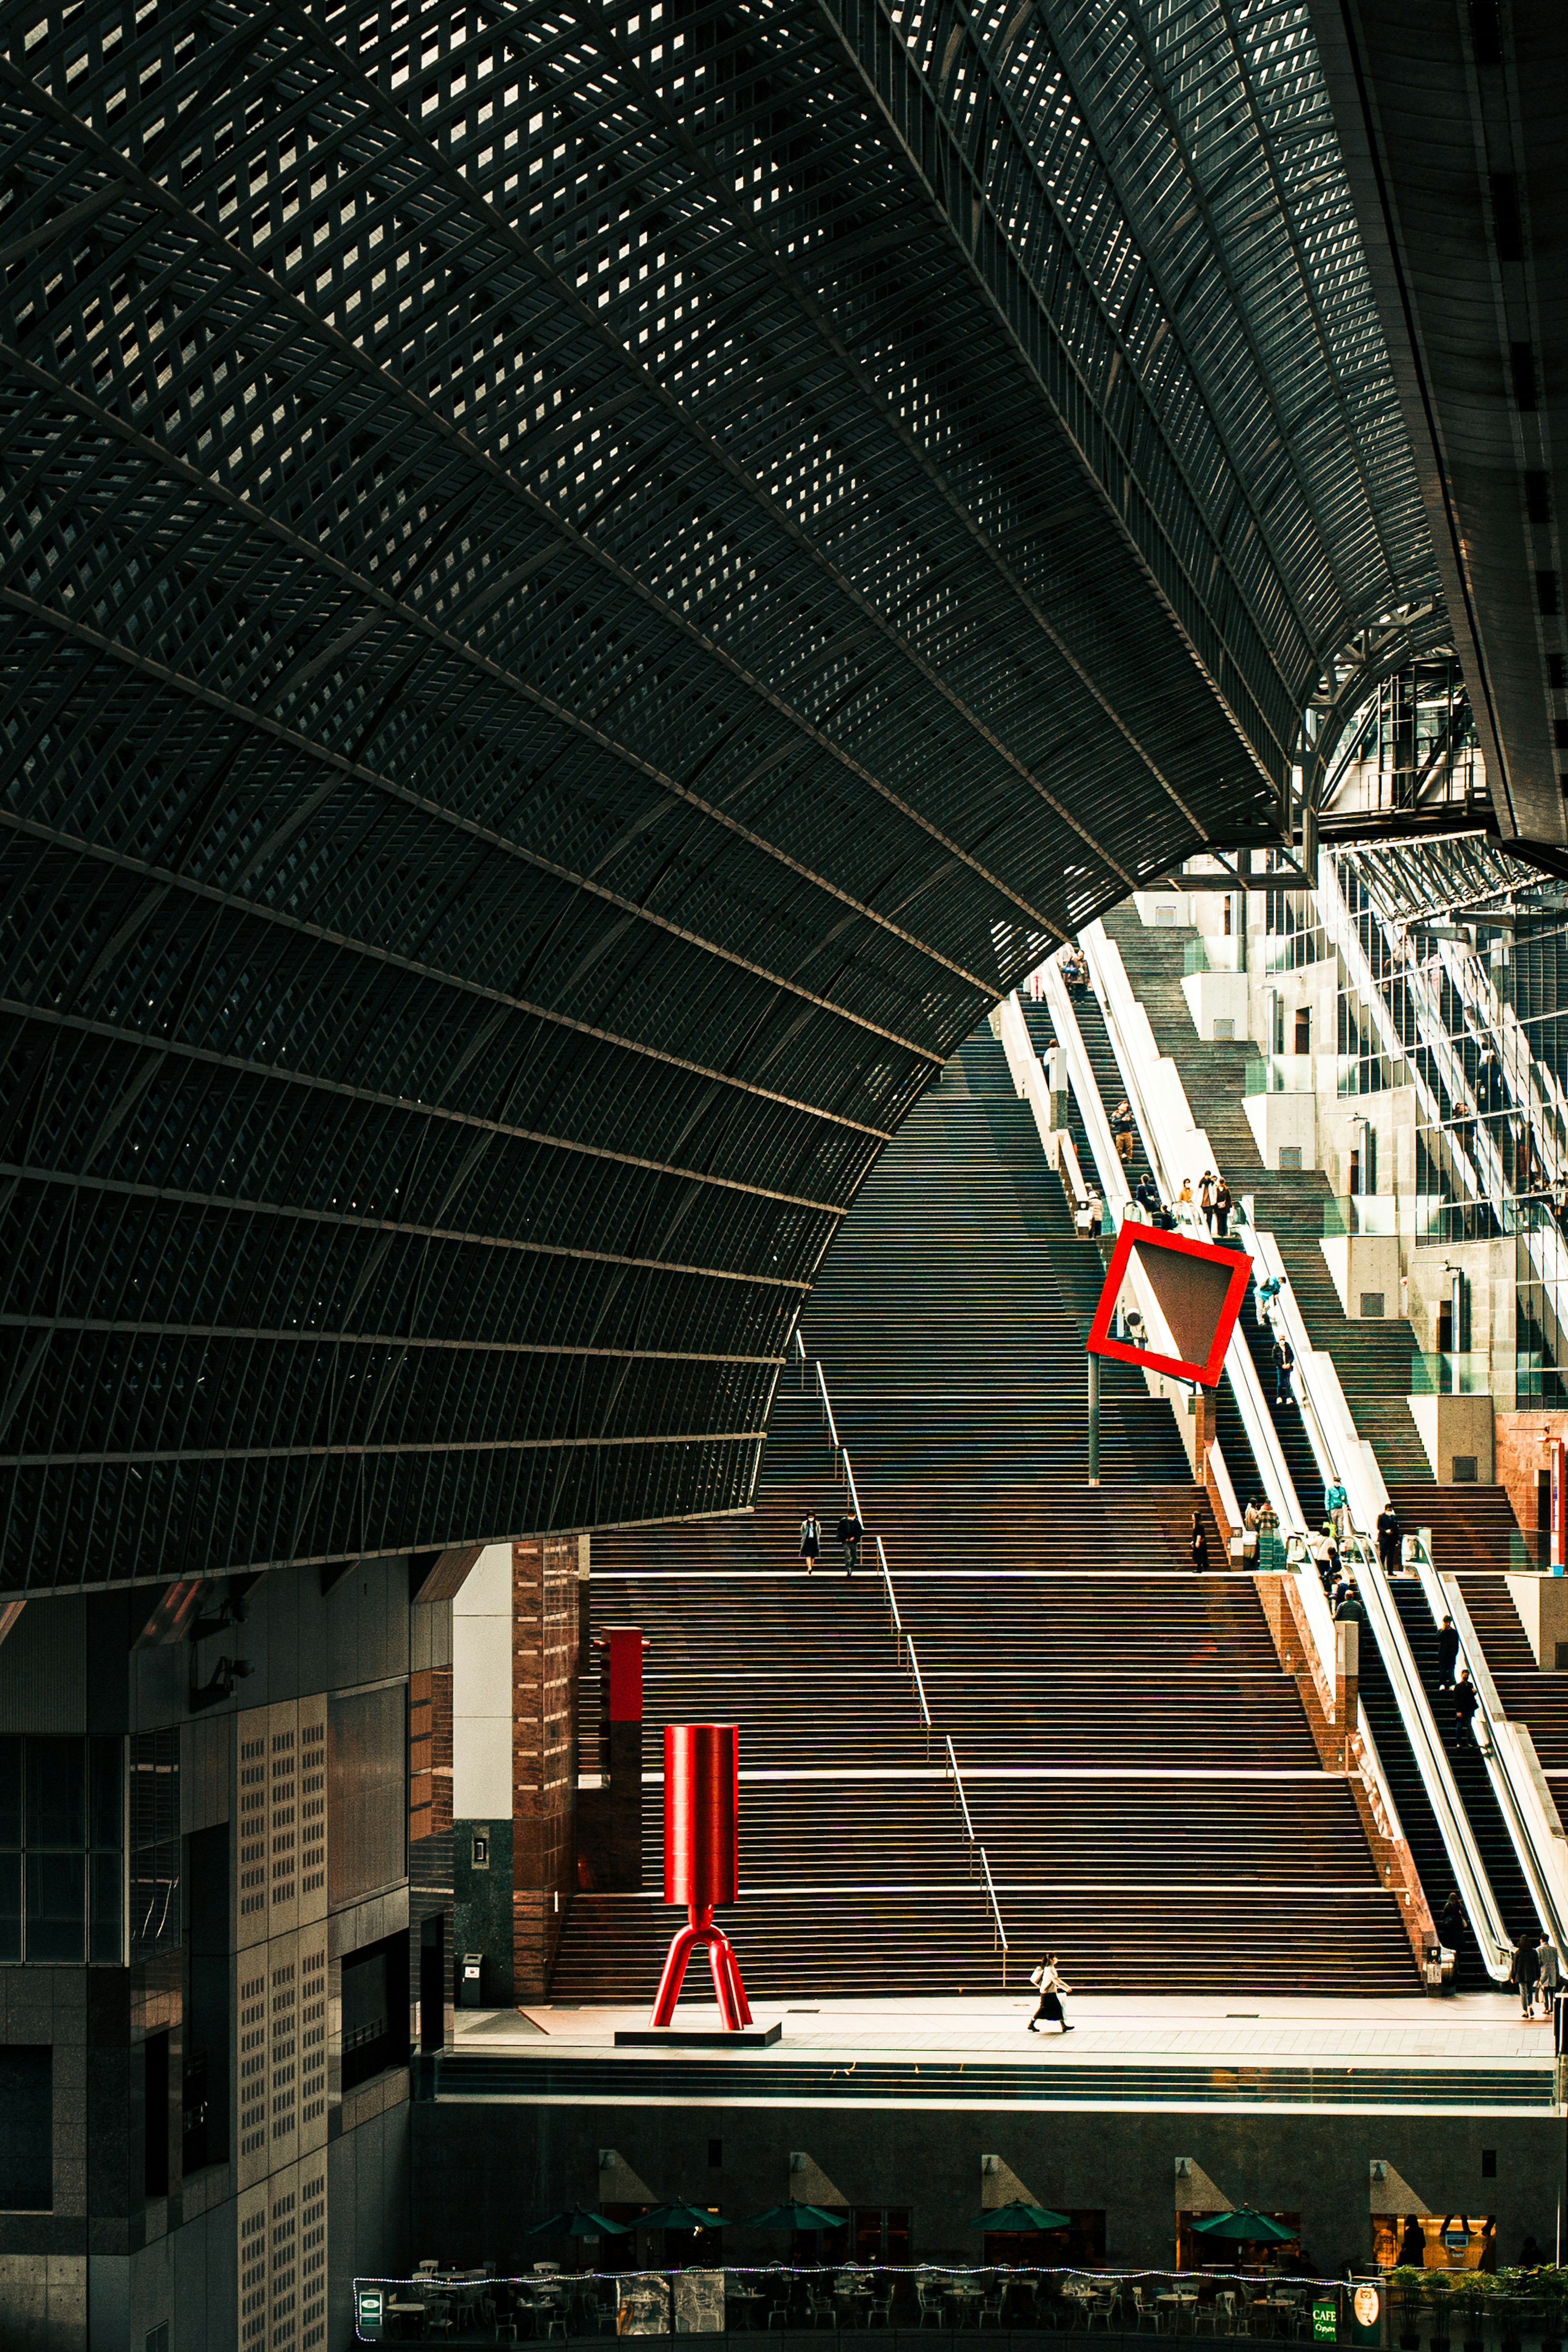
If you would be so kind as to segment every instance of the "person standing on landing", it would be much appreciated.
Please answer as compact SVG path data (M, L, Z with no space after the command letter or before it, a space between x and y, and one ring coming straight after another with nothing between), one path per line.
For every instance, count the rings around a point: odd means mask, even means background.
M1042 2028L1042 2021L1046 2024L1054 2023L1061 2033L1073 2030L1065 2019L1061 1997L1072 1990L1058 1974L1056 1953L1047 1953L1038 1967L1031 1972L1030 1982L1039 1992L1039 2004L1026 2029L1032 2032Z

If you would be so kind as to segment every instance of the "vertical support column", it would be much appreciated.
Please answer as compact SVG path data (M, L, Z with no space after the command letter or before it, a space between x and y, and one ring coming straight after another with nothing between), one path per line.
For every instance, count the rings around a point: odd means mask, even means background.
M1340 1769L1349 1771L1352 1761L1349 1746L1357 1727L1359 1674L1359 1623L1352 1619L1338 1619L1334 1624L1335 1652L1334 1713L1333 1732L1341 1758Z
M512 1899L513 2000L520 2001L544 1998L575 1879L576 1692L579 1660L579 1538L575 1536L537 1538L512 1545Z
M1100 1357L1094 1351L1087 1355L1088 1373L1088 1484L1093 1487L1100 1485Z

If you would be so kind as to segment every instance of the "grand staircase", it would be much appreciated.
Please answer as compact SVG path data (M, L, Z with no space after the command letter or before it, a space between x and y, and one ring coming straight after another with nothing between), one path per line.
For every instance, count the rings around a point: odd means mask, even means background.
M882 1157L828 1255L805 1320L808 1349L824 1362L869 1532L860 1575L847 1581L830 1542L809 1580L795 1558L800 1518L815 1509L829 1539L843 1497L812 1386L782 1374L752 1517L595 1538L594 1621L639 1624L647 1635L646 1765L657 1770L664 1721L731 1719L741 1724L742 1901L727 1917L754 1998L995 1990L1002 1981L993 1916L946 1767L951 1737L977 1839L985 1845L1012 1952L1013 1986L1047 1945L1086 1991L1408 1991L1415 1973L1394 1900L1379 1885L1347 1787L1321 1772L1293 1682L1280 1672L1250 1578L1191 1571L1186 1543L1196 1507L1218 1564L1218 1535L1191 1477L1172 1410L1128 1367L1105 1367L1100 1487L1087 1486L1083 1337L1103 1275L1099 1249L1077 1234L998 1047L984 1032L963 1046ZM562 2001L623 2001L649 1996L674 1919L662 1905L659 1790L648 1786L644 1894L576 1895L552 1991ZM882 1538L933 1723L929 1736L890 1624L871 1538Z

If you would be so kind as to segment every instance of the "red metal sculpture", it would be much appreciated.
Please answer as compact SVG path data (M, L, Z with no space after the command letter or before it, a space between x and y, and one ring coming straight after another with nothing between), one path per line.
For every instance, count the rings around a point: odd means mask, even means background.
M712 1923L714 1906L738 1897L738 1728L737 1725L667 1725L664 1736L665 1850L665 1901L688 1906L689 1924L675 1936L665 1964L650 2020L651 2027L669 2026L691 1953L700 1945L705 1946L724 2028L732 2032L753 2022L736 1958L727 1936Z

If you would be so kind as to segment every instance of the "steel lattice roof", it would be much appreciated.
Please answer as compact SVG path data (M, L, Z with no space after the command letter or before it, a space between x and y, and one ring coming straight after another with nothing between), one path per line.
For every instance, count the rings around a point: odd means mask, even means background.
M51 1585L339 1558L742 1506L782 1352L819 1257L880 1145L979 1014L1058 939L1202 842L1276 838L1289 751L1325 655L1393 600L1431 593L1431 554L1302 6L758 5L343 7L109 0L4 17L5 614L5 1583Z

